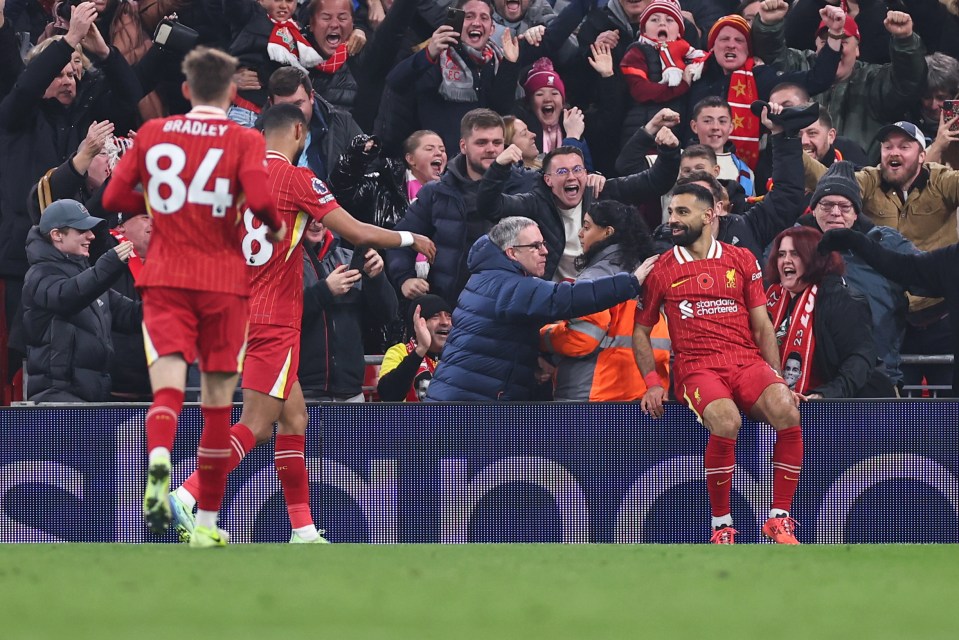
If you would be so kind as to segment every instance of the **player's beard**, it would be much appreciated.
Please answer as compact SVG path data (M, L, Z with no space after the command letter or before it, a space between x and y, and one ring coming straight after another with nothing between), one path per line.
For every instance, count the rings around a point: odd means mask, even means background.
M294 166L299 166L300 159L305 151L305 145L301 146L297 152L291 160L291 164Z
M672 226L671 224L670 229L681 229L684 231L680 234L671 234L671 240L674 245L685 247L691 246L694 243L701 237L704 227L693 229L686 225L680 225Z

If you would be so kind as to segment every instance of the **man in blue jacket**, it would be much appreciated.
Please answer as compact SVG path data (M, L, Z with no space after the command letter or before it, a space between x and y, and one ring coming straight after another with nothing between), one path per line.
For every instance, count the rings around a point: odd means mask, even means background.
M537 224L528 217L506 217L476 241L469 253L468 266L472 274L459 298L453 317L453 327L429 388L427 401L522 401L530 399L537 362L540 327L552 321L577 317L597 312L638 296L642 284L657 258L649 258L632 273L621 273L588 281L554 283L542 279L547 263L548 249Z

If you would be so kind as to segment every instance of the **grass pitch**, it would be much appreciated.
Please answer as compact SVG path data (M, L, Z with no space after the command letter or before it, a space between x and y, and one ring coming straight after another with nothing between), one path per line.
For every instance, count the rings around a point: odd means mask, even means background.
M766 544L732 547L649 545L414 545L374 546L238 545L222 550L199 551L176 545L63 545L0 545L0 637L10 640L30 638L239 639L251 638L424 639L763 638L955 639L959 586L959 546L868 545L780 547Z

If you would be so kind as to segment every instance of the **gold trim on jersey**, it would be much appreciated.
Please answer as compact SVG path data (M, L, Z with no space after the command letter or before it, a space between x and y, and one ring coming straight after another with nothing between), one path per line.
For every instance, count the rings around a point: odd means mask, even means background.
M289 260L298 244L301 242L308 224L310 217L305 211L298 211L291 232L290 246L287 252L285 260Z

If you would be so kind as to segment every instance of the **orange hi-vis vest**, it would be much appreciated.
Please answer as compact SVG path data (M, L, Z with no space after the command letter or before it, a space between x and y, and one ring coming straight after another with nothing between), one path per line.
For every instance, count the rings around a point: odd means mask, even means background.
M554 399L565 401L629 401L641 399L646 391L646 386L635 361L632 349L632 337L637 301L629 300L604 311L574 319L550 324L540 329L541 349L562 356L557 365L554 383ZM670 341L666 319L661 315L651 334L657 371L665 383L669 379Z

